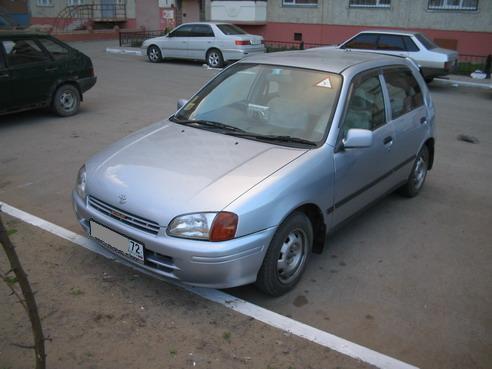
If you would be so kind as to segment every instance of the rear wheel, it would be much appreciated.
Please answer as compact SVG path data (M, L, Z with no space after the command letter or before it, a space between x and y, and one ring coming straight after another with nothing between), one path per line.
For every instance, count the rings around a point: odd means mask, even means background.
M222 54L219 50L215 49L212 49L208 51L206 56L207 62L208 65L213 68L222 68L224 64L224 62Z
M429 151L426 145L425 145L418 154L416 159L411 173L406 184L402 186L399 190L400 194L407 197L415 197L419 193L423 186L427 175L429 164Z
M70 116L75 114L78 112L80 105L80 95L78 89L74 86L70 84L66 84L61 86L56 90L53 98L53 102L52 106L54 111L60 116Z
M279 296L287 292L293 288L301 278L306 266L312 248L313 240L313 229L310 221L304 213L296 212L289 216L279 227L270 244L264 260L257 277L256 286L265 293L274 296Z
M162 61L162 55L161 51L157 46L153 45L152 45L148 47L147 51L147 55L150 62L155 63Z

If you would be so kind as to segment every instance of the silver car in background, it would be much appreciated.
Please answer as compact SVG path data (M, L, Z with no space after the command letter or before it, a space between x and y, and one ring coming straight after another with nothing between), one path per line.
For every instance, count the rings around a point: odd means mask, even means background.
M264 41L262 36L248 34L243 30L235 25L226 23L218 23L203 22L199 23L188 23L178 26L165 36L153 38L144 41L142 47L150 62L158 63L164 58L174 58L198 60L205 60L210 67L217 68L223 67L226 62L239 60L247 56L265 53Z
M398 31L388 30L373 30L369 31L364 31L359 33L347 41L338 46L338 48L348 50L363 50L367 52L376 52L399 56L412 58L419 66L426 81L430 82L433 78L446 75L453 72L457 68L458 58L458 53L455 51L438 47L434 42L421 33L417 32Z
M252 57L231 65L209 82L187 102L181 101L179 110L168 119L154 124L112 145L86 162L79 172L73 195L74 210L83 229L100 244L125 260L154 273L190 284L218 288L226 288L255 282L260 289L269 295L280 295L291 289L300 279L311 253L322 252L327 234L386 194L396 189L405 196L412 197L419 193L434 159L434 107L426 85L414 63L403 58L342 50L310 50L267 54Z

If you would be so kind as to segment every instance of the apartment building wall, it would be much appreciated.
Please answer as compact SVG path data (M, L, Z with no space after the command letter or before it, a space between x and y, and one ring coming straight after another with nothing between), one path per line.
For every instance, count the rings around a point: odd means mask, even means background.
M267 0L267 24L254 26L241 25L251 33L262 34L267 40L284 41L293 41L294 33L302 33L302 37L305 42L328 44L335 44L343 41L362 30L379 28L402 29L421 31L433 39L443 40L454 46L461 54L478 55L487 55L492 53L492 0L478 0L478 10L428 10L428 0L391 0L390 8L355 8L349 6L349 0L318 0L318 4L313 6L299 6L285 5L282 0ZM207 8L211 2L207 0Z

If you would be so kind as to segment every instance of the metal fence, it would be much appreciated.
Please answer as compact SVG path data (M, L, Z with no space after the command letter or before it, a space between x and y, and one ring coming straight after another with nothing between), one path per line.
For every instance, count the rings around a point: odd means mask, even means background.
M302 50L311 48L324 46L328 46L327 44L313 43L307 43L303 41L281 41L265 40L264 44L267 52L272 52L292 50Z
M142 43L148 38L157 37L165 35L165 31L157 30L153 31L119 31L119 44L121 48L121 46L130 47L141 47Z
M456 72L458 74L468 75L476 70L486 71L486 69L490 69L490 65L487 66L487 56L467 55L461 55L460 53L459 57L458 66Z

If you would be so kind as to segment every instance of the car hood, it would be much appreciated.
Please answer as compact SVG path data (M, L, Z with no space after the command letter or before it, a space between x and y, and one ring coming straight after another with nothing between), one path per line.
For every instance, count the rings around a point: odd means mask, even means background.
M87 188L88 194L117 208L166 226L175 216L186 213L205 211L220 211L244 193L282 167L305 153L306 149L291 148L229 136L200 129L188 127L166 121L153 125L122 140L97 155L87 162Z

